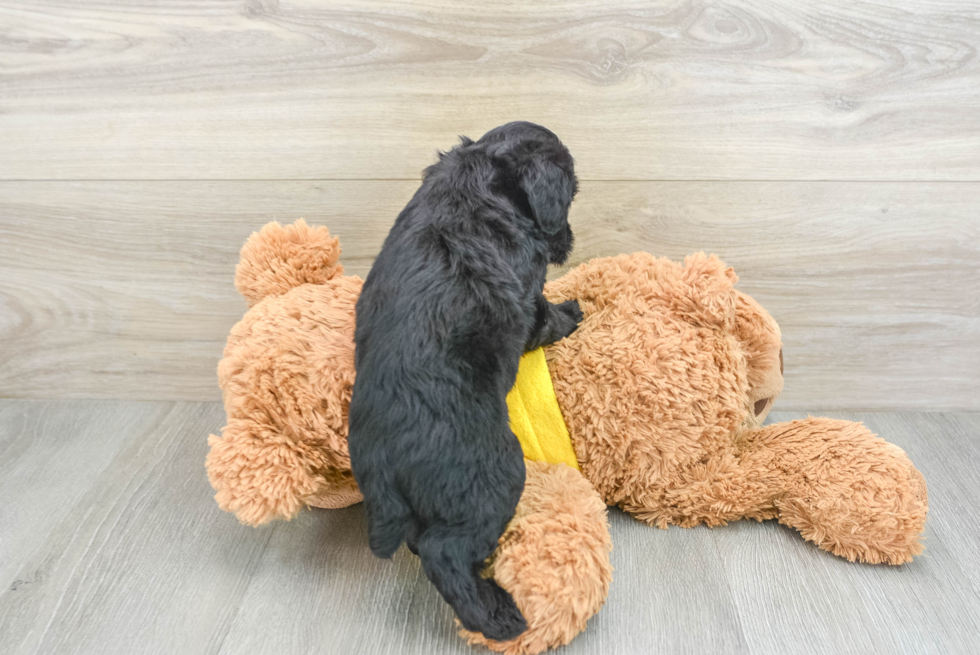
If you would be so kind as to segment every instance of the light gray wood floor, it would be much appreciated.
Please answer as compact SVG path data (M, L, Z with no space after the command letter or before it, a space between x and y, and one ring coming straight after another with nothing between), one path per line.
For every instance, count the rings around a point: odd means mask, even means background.
M417 559L402 549L390 563L368 553L362 508L306 511L294 521L251 530L217 509L203 469L207 434L220 429L224 418L220 403L3 400L0 404L0 630L3 653L176 653L187 654L412 653L478 653L455 636L451 613L422 575ZM848 564L803 542L795 532L773 523L742 522L719 528L656 530L611 509L615 577L606 606L564 653L974 653L980 613L980 471L980 414L850 413L835 416L860 420L907 451L928 480L931 504L926 553L909 566L891 567ZM771 420L789 420L803 414L780 412Z

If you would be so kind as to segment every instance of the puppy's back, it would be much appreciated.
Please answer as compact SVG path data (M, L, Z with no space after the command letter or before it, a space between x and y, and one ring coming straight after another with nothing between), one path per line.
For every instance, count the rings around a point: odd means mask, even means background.
M509 593L478 574L511 517L522 492L525 472L521 447L509 428L506 403L535 315L549 259L549 243L531 236L537 229L527 210L529 195L507 192L507 178L516 175L513 170L503 173L486 145L465 140L462 146L442 156L437 164L427 170L421 188L398 217L364 285L357 307L355 364L357 372L349 414L351 467L365 499L371 549L379 557L390 557L403 540L419 555L427 575L454 609L464 626L497 641L519 635L527 626ZM496 148L501 142L502 133L495 129L484 138ZM544 128L519 124L514 129L525 135ZM569 248L571 237L563 217Z

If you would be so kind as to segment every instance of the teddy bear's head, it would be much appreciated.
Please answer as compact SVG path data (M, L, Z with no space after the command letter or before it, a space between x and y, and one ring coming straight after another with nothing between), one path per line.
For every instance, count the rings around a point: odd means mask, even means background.
M773 317L753 299L740 291L734 289L735 299L735 335L743 349L748 377L748 400L751 410L747 418L747 424L758 426L762 424L783 388L783 353L780 330Z
M234 282L251 307L231 332L217 371L228 420L220 436L211 436L206 468L220 506L248 524L260 524L276 518L291 518L305 505L340 507L362 500L350 470L347 442L347 411L354 379L354 344L355 306L363 282L359 277L342 275L339 242L323 227L311 228L302 220L287 226L271 223L252 235L243 247Z
M713 455L729 452L740 431L761 424L782 388L780 332L774 320L759 304L733 287L738 277L716 257L699 254L686 258L683 264L642 253L592 260L547 285L546 293L553 302L576 298L587 316L576 333L547 349L552 381L582 469L606 501L642 514L642 507L660 503L668 485L676 485L677 470L712 466Z

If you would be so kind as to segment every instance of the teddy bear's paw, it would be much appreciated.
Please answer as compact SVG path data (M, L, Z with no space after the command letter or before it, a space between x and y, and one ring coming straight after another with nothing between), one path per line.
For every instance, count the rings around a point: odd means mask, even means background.
M524 492L515 514L490 561L488 572L501 587L510 593L527 622L527 630L514 639L503 641L488 640L483 634L463 630L459 632L472 644L483 644L492 650L514 655L539 653L568 643L585 628L587 621L600 609L606 598L612 575L609 554L611 547L605 505L585 478L577 471L562 464L549 464L527 461L527 476Z
M784 493L776 502L780 522L800 531L803 537L823 549L852 561L898 565L909 562L924 550L921 541L928 510L928 498L924 478L901 449L876 436L860 423L822 418L810 418L790 423L770 425L762 430L775 431L769 447L771 451L785 450L781 457L782 470L791 473Z

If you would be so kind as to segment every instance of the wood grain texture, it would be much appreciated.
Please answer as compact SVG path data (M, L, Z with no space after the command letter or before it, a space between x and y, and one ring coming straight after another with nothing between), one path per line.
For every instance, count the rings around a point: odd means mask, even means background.
M451 147L459 133L474 136L511 119L533 120L552 127L571 147L583 179L789 179L980 180L980 1L976 0L836 0L828 2L661 0L460 3L452 2L217 0L171 3L142 1L2 0L0 8L0 179L350 179L417 178L436 148Z
M980 597L966 570L977 561L976 528L967 517L973 515L979 477L964 455L975 450L980 438L976 415L849 413L830 413L830 417L863 422L874 432L903 448L925 477L929 489L930 511L926 528L926 552L910 564L897 567L853 564L834 558L801 540L795 531L772 522L758 524L742 521L711 532L727 572L729 584L751 652L824 654L851 653L968 653L975 649L976 616L980 615ZM803 414L773 411L766 423L803 418Z
M697 249L716 253L740 275L739 286L766 307L781 326L784 344L786 387L776 407L803 409L812 407L862 409L980 410L980 184L762 183L677 183L604 183L584 186L575 215L577 243L571 265L591 257L643 250L678 260Z
M305 183L220 183L0 184L0 356L4 361L0 396L217 400L216 365L229 330L248 307L232 286L238 251L250 233L272 219L290 222L302 216L327 225L344 240L344 261L353 274L367 270L399 208L412 196L414 183L362 183L329 184Z
M390 562L376 559L368 551L363 508L304 511L294 521L252 530L216 508L203 468L206 434L219 428L224 417L219 403L0 400L0 543L4 547L0 568L0 628L4 652L11 655L177 653L186 655L312 653L464 655L477 652L455 636L451 613L421 572L417 559L402 548ZM769 655L868 653L967 655L975 651L976 616L980 615L980 534L974 519L980 481L975 463L980 447L980 414L836 413L832 417L861 421L906 451L929 482L930 505L925 555L902 567L853 565L819 550L777 523L738 522L718 528L656 530L611 509L614 578L606 605L564 652L572 654L633 655L652 652ZM769 422L802 418L802 412L773 412Z
M4 653L135 653L158 654L215 652L224 637L261 554L275 529L223 532L215 527L236 522L217 508L203 468L207 433L219 429L225 417L220 404L142 403L118 402L0 403L0 445L15 444L28 439L41 445L16 454L6 466L22 470L43 469L45 474L19 480L12 507L31 512L34 522L3 523L4 538L31 544L30 549L18 548L3 568L17 571L0 594L0 626ZM59 485L67 491L52 499L52 485ZM74 451L84 448L92 453L83 458ZM65 431L64 424L74 424L78 429ZM97 469L87 468L100 455Z
M726 576L725 569L709 530L658 530L635 520L617 509L609 508L613 548L611 559L614 568L613 581L607 601L600 613L590 621L588 630L569 646L570 653L720 653L739 655L751 653L748 639Z
M968 580L975 595L980 599L980 522L975 520L980 506L980 470L975 464L980 461L980 414L948 415L928 415L913 413L876 414L866 420L869 427L904 448L929 481L930 508L943 508L938 511L930 510L929 520L932 537L926 543L933 560L945 560L947 553L961 563L958 568L933 565L930 570L949 588L960 587ZM933 480L944 482L933 485ZM973 463L965 466L958 462Z
M255 655L289 653L396 653L408 655L427 655L431 653L452 653L461 655L473 651L455 633L454 614L427 580L416 557L403 548L389 562L375 558L367 547L367 529L362 504L342 510L304 512L273 536L219 653L230 655L245 653Z
M109 468L117 454L146 423L159 415L157 408L135 403L118 403L111 405L112 411L99 411L100 404L86 405L86 410L81 416L71 412L69 403L0 403L0 554L0 588L27 592L47 577L51 562L43 562L36 570L18 573L24 561L31 558L51 532L71 515L79 499L105 476L116 474Z
M933 183L585 182L570 215L578 237L572 265L594 257L641 250L678 259L698 249L717 253L741 274L740 286L767 307L783 327L787 384L778 408L843 408L980 409L980 225L980 183ZM413 181L296 182L198 182L0 183L0 396L38 398L218 399L215 368L229 330L246 309L232 284L238 251L248 234L269 220L291 221L303 216L340 236L347 273L365 275L392 221L417 187Z

